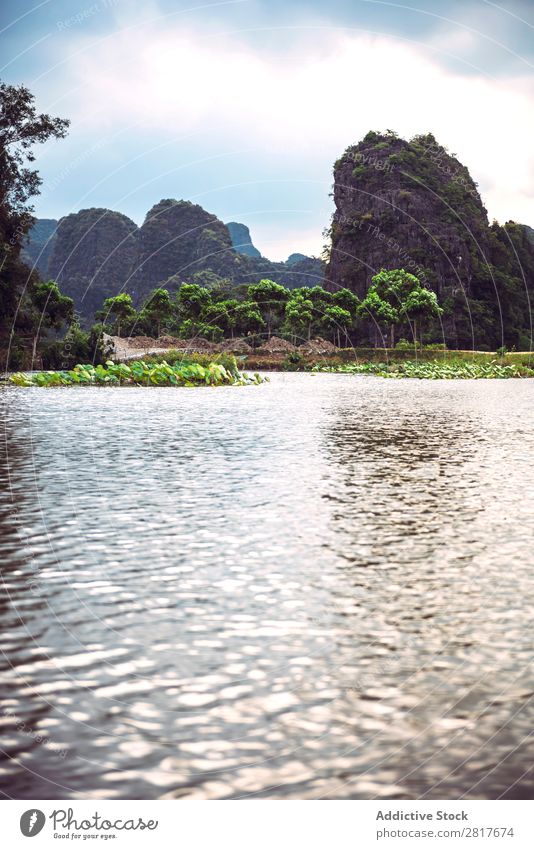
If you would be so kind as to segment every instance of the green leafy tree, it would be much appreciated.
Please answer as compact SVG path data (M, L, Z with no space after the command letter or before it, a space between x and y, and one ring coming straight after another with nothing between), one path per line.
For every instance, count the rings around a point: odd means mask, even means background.
M403 269L382 270L373 276L370 287L365 298L361 303L359 308L360 314L369 316L375 321L375 346L377 337L376 329L384 325L389 326L390 336L390 345L393 349L395 343L395 327L407 321L413 323L414 339L417 339L417 329L421 327L422 322L432 316L437 317L442 313L434 293L422 286L418 278Z
M136 320L137 314L133 306L132 298L129 294L123 293L116 296L105 299L102 309L98 311L95 315L97 319L100 319L107 324L109 319L115 334L120 337L122 331L129 333Z
M338 306L331 306L326 308L325 313L325 321L327 325L332 331L334 338L338 347L341 347L341 334L346 338L348 337L347 329L353 319L350 312Z
M399 321L399 312L387 301L382 299L375 288L371 287L368 291L365 298L361 302L359 308L360 316L372 319L374 326L374 337L375 347L378 347L379 339L382 343L382 333L381 329L383 325L388 325L392 329Z
M248 299L257 303L262 316L266 324L267 332L267 337L270 338L274 324L282 319L285 305L289 299L290 293L288 289L268 279L262 279L259 283L248 286Z
M75 318L70 325L63 339L54 342L43 350L42 360L44 369L71 369L79 363L93 363L93 365L102 364L105 360L102 342L102 326L96 325L88 332L82 329Z
M311 327L314 316L314 306L311 299L303 296L300 290L293 290L285 308L285 316L284 329L291 337L295 344L297 336L303 337L305 334L309 340L311 334Z
M403 313L413 324L413 335L414 341L418 341L418 329L419 331L419 341L422 347L422 333L424 324L427 320L438 317L443 313L443 309L438 304L437 297L435 293L421 286L412 290L406 299L403 304Z
M192 339L199 337L207 339L216 342L220 341L224 335L222 328L214 324L207 323L197 319L186 319L181 324L179 332L180 338L187 339Z
M34 320L34 328L32 352L32 362L36 359L38 342L42 332L49 329L60 330L63 325L72 321L74 314L74 303L72 299L62 294L54 281L36 283L32 291L32 298L35 309Z
M238 304L234 311L235 319L235 326L238 333L248 335L260 332L265 327L265 322L257 303L253 301L245 301Z
M305 298L312 302L314 310L319 312L324 310L335 301L333 294L324 289L322 286L317 285L312 287L302 287L293 291L300 294Z
M347 288L341 288L332 294L332 305L346 311L350 316L350 320L344 323L344 333L347 343L350 344L349 332L349 328L353 326L359 316L359 306L360 302L357 296Z
M159 288L154 290L140 312L139 317L139 322L148 333L150 335L155 335L157 339L161 334L162 327L169 327L173 321L175 312L175 306L167 289Z
M233 338L236 321L236 310L239 305L238 301L234 299L229 299L224 301L219 301L209 305L203 310L202 317L203 321L220 327L224 333L228 333Z
M194 320L198 320L203 312L212 302L212 296L208 289L197 284L187 283L183 283L180 288L177 294L176 301L179 313L184 320L190 319Z
M359 300L357 296L347 288L341 288L332 294L332 304L349 312L352 318L357 316L359 304Z
M20 301L25 288L32 289L29 271L20 258L23 242L33 221L30 199L39 193L41 181L37 171L28 166L36 160L32 148L52 138L63 138L66 134L69 122L46 114L38 114L35 108L33 95L26 87L0 84L0 332L4 334L15 325L31 325L32 304L31 298Z

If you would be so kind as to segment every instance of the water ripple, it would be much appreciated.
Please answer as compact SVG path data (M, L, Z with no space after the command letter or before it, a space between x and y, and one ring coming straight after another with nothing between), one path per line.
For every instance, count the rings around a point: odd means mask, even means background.
M345 376L286 374L262 386L191 391L141 388L0 390L4 435L0 458L0 550L3 584L0 637L3 684L0 787L14 798L486 798L531 796L534 677L532 673L534 580L530 553L534 528L533 395L531 381L389 381Z

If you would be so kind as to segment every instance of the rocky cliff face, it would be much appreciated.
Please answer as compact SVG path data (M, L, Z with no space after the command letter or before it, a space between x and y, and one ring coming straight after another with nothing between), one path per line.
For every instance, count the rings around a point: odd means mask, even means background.
M135 300L142 300L156 287L162 284L171 277L186 280L199 271L209 270L220 276L233 279L239 278L245 263L243 258L234 251L229 231L219 219L199 206L187 201L162 200L149 211L138 233L135 269L132 275L130 290Z
M53 250L55 234L57 229L58 221L54 219L37 219L30 230L24 247L21 254L22 260L32 268L36 267L41 277L47 276L50 258Z
M236 222L227 222L226 226L229 232L233 247L238 252L250 257L261 258L261 253L252 243L249 228L244 224Z
M432 135L420 136L408 142L391 134L381 135L371 132L358 144L347 149L334 168L334 199L336 208L332 224L332 247L327 276L334 286L347 286L360 296L364 295L374 274L382 268L402 267L425 279L441 299L458 287L469 293L475 267L489 260L487 216L475 184L466 168L439 146Z
M106 298L129 290L129 275L134 267L137 254L137 225L124 215L105 209L92 208L64 217L58 224L47 269L47 276L57 281L63 293L74 299L76 308L83 317L92 316Z
M330 259L326 271L326 287L332 290L345 286L363 298L373 275L381 269L402 268L413 273L436 294L445 311L443 319L445 337L451 345L503 344L498 325L499 300L505 303L520 274L505 233L489 227L487 215L476 186L467 169L429 134L407 141L390 132L383 134L369 132L361 142L348 148L334 166L334 191L335 211L332 222ZM527 268L528 286L532 287L534 264ZM505 280L502 274L504 264L514 281Z

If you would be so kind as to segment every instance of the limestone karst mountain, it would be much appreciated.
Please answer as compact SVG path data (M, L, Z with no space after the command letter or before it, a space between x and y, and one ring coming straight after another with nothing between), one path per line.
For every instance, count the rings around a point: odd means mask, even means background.
M247 256L259 258L261 255L260 251L253 245L250 234L249 228L244 224L236 222L227 222L226 226L229 232L233 246L237 251Z
M256 282L265 276L291 288L304 285L314 285L323 279L324 269L322 261L300 255L297 262L275 263L261 256L252 245L246 225L232 224L235 239L243 238L254 249L245 253L233 243L229 227L202 207L187 201L165 199L153 206L140 227L125 215L106 209L91 208L67 215L59 221L37 219L30 232L24 255L27 263L37 267L41 277L55 279L64 293L72 297L82 321L89 323L105 298L123 292L130 293L138 306L156 286L165 286L174 292L185 281L190 281L203 272L201 283L223 279L234 285Z
M444 310L442 331L445 339L452 347L472 347L478 341L486 346L514 345L530 349L530 317L529 302L534 296L534 250L527 227L512 222L490 225L476 185L465 166L443 148L431 134L416 136L408 142L389 130L385 135L370 131L361 142L348 148L334 166L334 193L335 211L332 220L330 258L326 271L326 286L331 290L346 286L360 297L365 295L373 275L383 268L402 268L413 273L436 294Z

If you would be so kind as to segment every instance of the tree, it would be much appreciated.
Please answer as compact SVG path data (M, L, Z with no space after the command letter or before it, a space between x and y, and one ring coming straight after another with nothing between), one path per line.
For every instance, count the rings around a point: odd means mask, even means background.
M306 334L308 339L311 337L311 324L313 320L313 303L311 299L305 297L301 294L301 290L293 290L285 308L285 328L292 338L295 344L296 337Z
M7 322L13 324L23 290L31 283L29 271L20 259L20 252L26 235L33 221L30 199L38 193L42 181L37 172L28 166L36 159L32 147L45 142L51 138L63 138L66 134L69 122L60 118L53 118L46 114L37 114L34 104L34 97L26 87L0 84L0 317L0 330L5 333ZM19 309L17 320L27 321ZM30 301L27 306L32 309Z
M357 296L347 288L341 288L332 294L332 301L333 305L337 306L349 312L353 318L356 316L359 304L359 300Z
M174 314L175 307L168 291L162 287L154 290L140 312L139 317L140 322L150 335L155 335L158 339L161 334L162 326L171 324Z
M233 333L236 322L236 309L239 305L238 301L234 299L220 301L209 305L203 310L202 319L207 323L216 325L221 328L224 333L230 333L233 339Z
M95 314L96 319L100 319L106 324L110 315L113 320L113 328L117 336L121 337L121 330L126 329L130 330L136 319L137 315L133 305L131 295L124 293L105 299L102 309Z
M36 360L38 342L41 332L48 329L60 330L64 323L73 321L74 313L74 301L69 297L62 295L55 281L39 282L34 286L32 292L32 299L35 309L32 354L32 362Z
M378 347L378 330L382 340L381 326L385 324L392 328L392 338L393 336L393 329L399 320L399 315L397 310L393 307L387 301L382 299L375 288L371 286L363 300L359 306L359 314L363 317L370 317L374 323L374 335L375 347Z
M348 327L354 323L359 314L358 310L360 301L356 295L346 288L342 288L333 293L332 298L332 302L333 306L337 307L347 312L350 316L350 320L344 322L344 332L346 340L350 345L350 341L348 331Z
M14 236L14 244L21 244L22 238L32 224L32 210L28 205L29 199L37 194L42 181L37 172L28 168L27 164L35 161L35 155L31 148L38 143L44 143L51 137L62 138L66 135L69 121L44 114L38 115L34 105L34 97L26 87L0 84L0 215L4 238L11 240Z
M413 334L414 342L417 342L418 336L418 325L419 327L420 343L422 347L422 329L425 320L435 317L439 317L443 313L443 309L438 304L437 297L435 293L421 286L419 286L410 293L403 304L403 314L411 321L413 321Z
M176 299L178 310L183 319L198 319L202 313L212 302L211 294L209 290L196 284L183 283L178 291Z
M343 331L343 335L347 338L347 328L352 319L350 312L338 306L329 306L325 311L325 321L329 327L333 328L334 341L337 341L337 346L341 348L341 331Z
M293 290L293 292L303 296L306 299L311 301L315 311L319 312L323 312L327 307L333 303L333 294L324 289L322 286L317 285L312 287L303 287Z
M265 326L265 322L262 316L257 303L253 301L247 301L239 303L235 309L235 325L238 332L250 335L259 332Z
M91 362L95 365L104 362L107 358L103 349L102 341L102 328L96 325L88 332L81 328L75 318L70 325L63 339L57 340L43 350L42 360L44 369L70 369L79 363L87 363Z
M267 337L270 339L273 323L282 318L284 307L289 298L290 294L289 290L282 286L268 279L262 279L259 283L248 286L248 297L251 301L255 301L258 305L267 327Z
M190 339L196 337L200 337L208 339L215 342L221 341L224 335L222 328L215 325L192 319L187 319L181 323L179 334L182 339Z
M382 270L373 276L370 287L365 298L361 303L359 310L362 315L366 313L372 317L375 322L375 326L388 325L390 330L390 345L393 349L395 343L395 327L406 321L414 321L414 337L416 341L417 322L432 316L439 316L442 312L434 293L422 286L418 278L402 269Z

